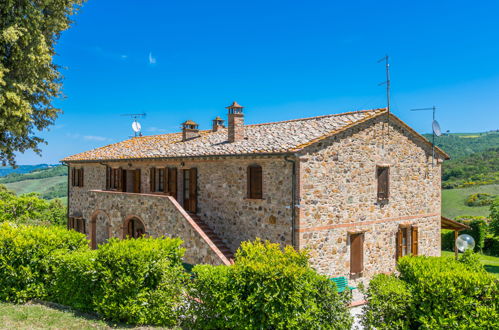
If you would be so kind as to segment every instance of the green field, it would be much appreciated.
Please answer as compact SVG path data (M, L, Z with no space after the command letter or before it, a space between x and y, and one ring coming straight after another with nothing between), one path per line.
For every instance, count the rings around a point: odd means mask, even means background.
M486 270L491 273L498 278L499 278L499 257L488 256L486 255L480 254L480 262L484 265ZM454 257L454 252L446 251L442 251L442 256L449 257Z
M3 184L9 189L13 191L17 194L22 194L32 192L36 192L42 194L48 191L50 187L51 187L59 183L67 183L67 176L56 176L40 179L26 180L10 183Z
M499 195L499 184L495 184L491 185L475 186L474 187L455 189L442 189L442 215L446 217L452 218L463 215L478 216L489 216L489 206L475 207L470 207L465 204L465 201L468 196L475 193L487 193L495 195Z

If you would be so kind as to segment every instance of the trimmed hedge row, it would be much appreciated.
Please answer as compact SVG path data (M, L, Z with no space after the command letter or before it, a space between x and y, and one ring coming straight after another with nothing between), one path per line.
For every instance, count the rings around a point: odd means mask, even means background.
M1 224L0 229L0 300L20 303L36 298L58 303L88 312L95 312L109 320L132 324L157 325L169 327L180 326L191 328L323 328L342 329L349 328L352 322L346 306L351 295L337 293L334 284L309 267L307 254L288 247L283 251L278 244L264 243L258 240L253 243L244 243L236 254L236 263L231 266L218 266L200 265L193 267L193 279L182 267L183 250L180 239L164 238L145 238L122 240L112 239L97 250L90 250L85 236L77 232L55 227L50 228Z
M365 307L363 322L367 329L386 328L388 324L394 324L388 328L416 328L435 329L447 328L454 329L461 328L465 325L469 328L491 329L499 327L499 282L491 275L487 273L479 263L476 256L466 253L459 261L449 258L425 257L405 257L400 260L397 267L400 273L398 277L394 276L378 275L371 282L367 294L369 304ZM406 299L405 304L401 298Z
M252 242L244 242L236 254L236 263L231 267L223 266L199 265L194 267L193 272L196 278L192 286L191 295L196 298L191 307L192 323L189 327L208 329L234 329L239 328L264 329L351 329L352 319L346 306L351 297L349 293L338 294L334 285L325 277L320 275L308 266L308 257L306 252L296 250L289 246L281 251L280 245L258 241Z

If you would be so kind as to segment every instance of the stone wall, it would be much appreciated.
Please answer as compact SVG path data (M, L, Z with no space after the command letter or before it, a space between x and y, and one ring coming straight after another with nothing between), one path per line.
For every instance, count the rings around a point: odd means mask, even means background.
M146 194L150 192L149 181L149 170L153 167L177 167L177 201L183 206L183 169L197 168L198 178L197 189L198 193L197 214L227 245L234 253L242 241L255 239L256 237L284 244L291 244L291 165L281 157L267 158L250 159L240 158L229 158L213 160L157 161L114 162L109 165L126 169L141 169L141 191ZM70 214L83 214L85 219L90 219L93 213L99 209L106 213L111 209L117 210L121 207L128 210L127 200L136 194L126 193L122 199L115 199L114 204L98 206L97 201L89 191L94 190L105 190L105 165L95 164L73 164L74 167L84 167L84 187L70 187L70 195L69 204ZM252 164L262 165L263 183L263 199L247 199L247 167ZM157 213L150 204L136 204L134 213L140 214L148 221L160 221ZM109 235L113 237L122 237L116 223L112 223ZM96 235L99 241L107 235L100 233ZM118 216L114 216L115 221L124 221ZM154 230L151 234L158 235Z
M300 180L299 188L301 197L298 228L299 238L299 247L311 249L311 263L319 272L332 276L349 276L350 259L349 232L365 231L364 256L364 277L369 277L376 273L393 271L395 267L396 233L400 224L417 224L419 228L419 254L435 256L440 255L440 195L441 159L432 166L431 147L417 139L397 122L391 121L389 134L385 116L364 123L308 147L300 155ZM376 166L390 166L390 196L387 203L379 202L377 198Z

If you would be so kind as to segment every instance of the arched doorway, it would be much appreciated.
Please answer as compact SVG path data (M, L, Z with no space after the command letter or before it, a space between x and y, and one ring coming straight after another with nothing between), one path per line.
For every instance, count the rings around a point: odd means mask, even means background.
M130 217L125 221L124 226L124 238L138 238L144 235L145 233L145 227L143 223L139 218L135 217Z
M91 248L96 249L98 245L108 242L107 241L110 237L110 230L111 226L110 222L109 217L105 212L101 210L96 210L92 216L90 224L91 230L90 232Z

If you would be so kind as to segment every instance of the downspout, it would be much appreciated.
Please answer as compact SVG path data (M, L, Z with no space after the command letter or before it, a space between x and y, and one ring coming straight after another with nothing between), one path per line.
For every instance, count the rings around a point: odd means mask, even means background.
M294 159L290 160L288 157L290 156L285 156L284 159L292 164L292 168L291 193L292 194L291 203L290 207L291 207L292 230L292 234L291 239L292 245L296 250L295 237L295 221L296 217L295 213L296 197L296 160Z
M69 230L68 226L69 222L70 198L70 195L69 197L70 191L70 169L69 164L65 163L62 163L63 166L66 166L68 171L67 176L67 208L66 217L67 215L66 222L66 226Z

